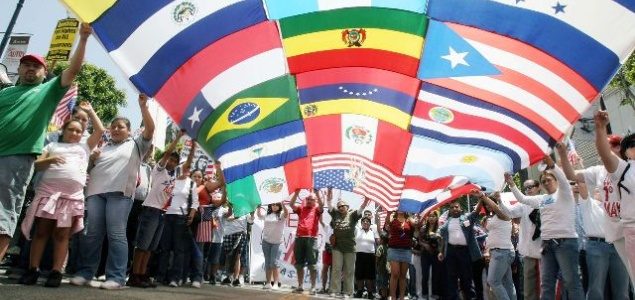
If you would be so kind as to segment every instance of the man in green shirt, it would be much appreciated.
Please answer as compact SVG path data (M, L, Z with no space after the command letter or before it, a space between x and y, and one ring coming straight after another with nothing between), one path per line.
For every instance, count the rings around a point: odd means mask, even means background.
M79 72L83 61L87 40L93 29L87 24L83 24L80 28L80 40L68 68L60 75L42 84L48 72L44 58L38 55L26 55L21 58L18 70L19 79L17 85L0 91L0 167L0 222L0 261L3 259L12 236L13 236L24 199L25 191L33 172L33 164L37 155L41 154L48 125L58 104Z
M337 207L333 208L331 203L332 197L332 189L329 187L327 204L331 218L331 224L335 241L333 244L332 257L332 277L330 290L333 296L340 291L340 280L335 280L342 277L343 287L343 296L347 298L353 295L353 286L355 262L356 255L355 250L355 231L356 225L361 218L364 209L370 200L366 197L362 204L358 210L349 210L349 206L344 200L340 199L337 203Z

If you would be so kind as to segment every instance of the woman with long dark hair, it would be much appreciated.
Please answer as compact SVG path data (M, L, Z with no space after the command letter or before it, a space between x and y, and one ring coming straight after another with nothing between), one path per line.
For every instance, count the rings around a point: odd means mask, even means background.
M429 294L433 295L442 296L444 284L442 274L443 270L441 262L437 258L439 251L439 241L440 237L437 232L439 227L439 211L433 211L426 217L421 229L419 241L422 247L421 256L422 276L423 294L424 296ZM428 289L428 283L430 276L430 268L432 271L432 294Z
M278 270L279 264L278 260L279 256L280 246L283 241L283 235L285 224L289 214L286 206L281 203L268 204L266 214L262 214L262 206L257 210L258 218L264 221L264 224L262 234L262 249L265 260L266 280L264 287L264 289L278 289L279 275ZM273 284L271 283L273 278Z

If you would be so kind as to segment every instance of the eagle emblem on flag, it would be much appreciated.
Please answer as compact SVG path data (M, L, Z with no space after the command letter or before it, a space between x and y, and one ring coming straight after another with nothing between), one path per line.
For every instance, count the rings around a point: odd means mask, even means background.
M266 180L260 185L259 190L268 192L269 193L277 193L281 192L284 187L285 180L284 180L280 178L270 178Z
M363 161L354 159L351 159L351 163L349 169L344 176L346 180L352 183L354 188L355 187L360 186L363 180L364 180L366 171L364 165Z
M373 136L369 130L361 126L357 125L353 126L351 126L347 128L345 134L346 138L353 140L356 144L366 144L370 143L373 139Z
M347 29L342 31L342 41L349 47L355 46L357 47L361 47L364 42L366 38L366 32L364 29L360 28L358 29Z

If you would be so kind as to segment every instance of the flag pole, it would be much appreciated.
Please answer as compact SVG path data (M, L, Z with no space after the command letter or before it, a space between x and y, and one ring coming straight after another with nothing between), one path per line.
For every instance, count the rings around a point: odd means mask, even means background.
M11 34L14 26L17 20L17 18L25 1L26 0L19 0L13 14L12 18L9 23L6 31L1 42L0 43L0 57L4 52L5 48Z

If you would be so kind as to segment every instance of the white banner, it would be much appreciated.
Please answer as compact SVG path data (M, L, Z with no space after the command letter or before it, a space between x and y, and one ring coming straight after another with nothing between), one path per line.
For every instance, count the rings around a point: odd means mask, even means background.
M18 75L17 75L19 63L20 59L25 55L29 44L30 36L11 36L3 57L2 62L7 68L7 74L10 80L14 83L16 83Z
M293 253L295 237L298 221L298 215L292 212L284 230L284 240L280 247L280 255L279 259L280 265L279 271L280 275L280 282L285 285L293 286L297 286L297 274L293 262L294 260ZM257 218L252 226L250 245L250 282L264 282L266 279L264 264L264 256L262 250L262 237L263 221ZM316 287L321 287L322 253L324 249L325 242L328 237L324 236L324 228L319 224L319 229L316 246L318 249L318 262L316 268L318 272ZM363 201L362 197L353 193L343 191L341 197L347 201L351 209L358 209ZM327 211L326 202L322 216L322 220L325 225L330 224L331 218ZM305 288L310 282L309 271L305 271ZM339 196L339 191L334 192L332 205L335 205ZM371 202L366 208L374 212L374 206ZM307 197L301 193L300 198Z
M214 162L203 149L200 145L196 147L196 152L194 155L192 162L192 170L197 169L205 171L208 165ZM192 140L188 138L184 143L183 148L180 153L181 157L180 159L182 163L186 160L188 155L189 155L192 143Z

